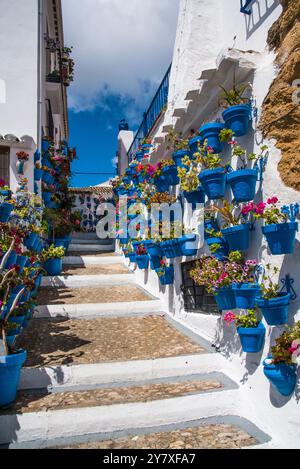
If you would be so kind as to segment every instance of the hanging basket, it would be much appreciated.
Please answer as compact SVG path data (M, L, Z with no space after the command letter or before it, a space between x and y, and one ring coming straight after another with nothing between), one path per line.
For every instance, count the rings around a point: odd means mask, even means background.
M224 118L226 128L231 129L234 133L236 137L240 137L246 135L249 129L249 125L252 119L251 114L251 106L244 104L239 105L231 106L223 112L223 120Z
M238 327L237 330L241 343L243 351L247 353L256 353L260 352L263 346L265 337L266 330L263 324L259 323L258 327L252 328L246 328Z
M247 223L239 225L223 229L221 231L225 239L228 244L231 251L244 251L248 249L250 244L250 224Z
M260 309L268 325L273 326L283 325L288 323L288 309L290 301L290 293L281 293L277 298L265 299L261 298L257 298L256 301L257 305Z
M262 231L267 240L268 245L270 250L273 255L278 255L291 254L294 252L295 244L296 234L298 230L298 222L291 222L289 223L284 223L267 225L262 227Z
M278 364L268 364L266 359L263 364L264 364L264 374L277 391L284 396L288 396L292 394L295 388L297 380L296 369L296 365Z

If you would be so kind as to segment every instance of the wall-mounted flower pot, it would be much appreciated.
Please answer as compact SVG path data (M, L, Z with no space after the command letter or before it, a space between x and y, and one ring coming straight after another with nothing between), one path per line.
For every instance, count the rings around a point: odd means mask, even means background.
M149 144L143 144L141 147L144 154L147 155L150 153L151 148L153 148L153 145Z
M198 152L198 144L202 145L201 144L201 137L199 136L197 136L189 140L189 146L191 155L193 155Z
M17 255L17 258L16 263L20 268L20 273L22 273L26 264L28 259L29 259L28 256Z
M217 289L217 294L215 295L215 299L219 309L222 310L228 310L235 309L236 307L235 296L233 291L231 287L226 287L218 290Z
M171 266L165 267L165 274L160 276L159 277L159 278L161 285L165 285L164 286L173 284L174 282L174 268L172 264Z
M267 225L262 227L262 231L267 240L269 248L272 254L275 255L292 254L294 251L296 234L298 230L298 222L291 222L289 223L284 223Z
M33 232L26 236L26 238L24 240L24 244L28 249L32 249L33 248L35 243L38 239L38 235L35 233Z
M254 328L247 328L237 327L237 331L239 335L243 351L247 353L256 353L260 352L263 346L265 337L266 330L263 324L259 323L258 327Z
M199 176L199 179L206 194L209 200L213 200L217 199L224 198L226 190L226 174L225 169L220 167L215 169L207 170L202 171Z
M206 232L208 231L207 230L211 231L212 230L219 233L220 229L219 225L216 219L212 219L210 220L204 220L204 238L206 239L210 238L210 234Z
M62 259L49 259L44 263L44 267L47 272L48 275L51 276L60 276L62 271Z
M10 323L17 324L21 329L26 318L26 316L24 315L22 316L17 316L15 317L11 316L8 318L8 322Z
M179 150L173 153L173 159L177 168L186 168L182 161L186 155L187 156L190 157L190 152L187 150Z
M234 198L237 203L252 201L255 198L256 184L258 177L258 169L241 169L236 171L233 171L227 175L227 181L231 188Z
M42 141L42 150L43 152L47 152L49 150L50 146L50 142L43 140Z
M35 168L34 171L34 177L35 181L40 181L42 177L43 173L43 170L41 169Z
M288 323L288 309L290 301L290 293L281 293L277 298L265 299L261 298L257 298L256 301L257 306L259 307L268 325L273 326L282 325Z
M191 204L193 209L195 208L197 204L203 204L205 201L205 193L201 186L199 186L199 189L195 191L191 192L184 191L183 194L188 203Z
M16 164L17 174L20 175L24 175L25 165L25 161L19 160L17 160Z
M12 204L5 202L4 202L0 204L0 222L6 223L8 220L14 207Z
M69 246L71 242L71 235L66 235L66 236L59 238L55 238L53 243L55 247L62 247L66 250L68 250Z
M223 120L224 118L226 128L231 129L234 133L236 137L243 136L247 134L249 128L249 124L251 120L251 106L244 104L239 105L231 106L223 112Z
M138 152L135 157L135 159L139 162L141 162L144 158L144 153L142 152Z
M134 252L135 254L137 250L140 245L144 243L141 241L134 241L133 243L132 241L132 245Z
M129 257L131 263L136 263L136 257L137 257L135 253L131 253L130 252Z
M168 183L168 184L173 186L179 184L180 180L179 181L178 173L176 165L172 166L164 167L163 170L163 174L165 177Z
M173 239L165 241L164 241L160 244L166 258L171 259L178 257L181 257L182 255L181 247L177 239Z
M118 239L120 244L123 245L124 245L128 244L129 240L129 236L128 238L120 238Z
M256 299L259 294L260 290L260 286L256 283L243 283L241 284L234 284L232 287L235 297L236 307L242 309L253 309L256 303Z
M223 261L228 256L229 252L229 247L226 241L222 238L207 238L206 241L208 247L217 244L220 246L215 252L211 253L212 255L213 256L219 260Z
M20 372L23 365L26 359L26 351L18 351L20 352L11 355L5 356L0 356L0 381L2 384L0 387L0 407L8 406L13 403L16 397L20 376Z
M198 246L199 238L197 235L193 234L188 234L190 235L185 235L182 237L178 239L178 241L180 245L182 254L186 256L194 256L197 254L198 250Z
M151 269L155 271L160 268L161 257L150 257L150 265Z
M147 255L136 255L136 262L139 268L140 269L144 270L148 269L149 265L149 256Z
M222 229L221 231L225 239L228 244L231 251L244 251L248 249L250 244L250 224L246 223L244 224L238 225L231 227Z
M169 184L168 179L164 176L160 176L154 180L154 184L156 187L158 192L168 192L169 190Z
M147 243L147 250L150 257L155 257L153 258L162 257L163 255L163 251L160 245L161 244L155 243Z
M219 136L220 132L224 129L225 125L221 123L214 122L203 125L202 127L201 127L199 132L202 142L208 141L207 142L207 146L213 149L213 153L221 153L224 147L224 143L220 142Z
M284 396L288 396L292 394L295 388L297 380L296 369L296 365L278 364L268 364L268 359L266 359L263 364L264 364L264 373L267 378L280 394Z
M7 269L11 266L15 265L17 261L17 253L13 250L9 255L7 259L5 264L5 268ZM7 253L4 253L4 257L6 254Z
M52 197L52 193L50 192L44 191L42 195L43 200L45 204L49 203L50 202Z
M0 196L5 200L10 200L12 195L12 192L9 190L4 190L0 189Z

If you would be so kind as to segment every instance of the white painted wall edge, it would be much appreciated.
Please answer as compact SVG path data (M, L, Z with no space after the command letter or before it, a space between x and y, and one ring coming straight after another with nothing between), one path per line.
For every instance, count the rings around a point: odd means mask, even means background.
M74 287L72 288L81 287L90 287L96 285L100 286L107 285L115 285L132 283L135 284L136 282L135 278L133 274L114 274L110 275L96 275L70 276L48 277L44 277L41 284L42 287Z
M99 265L120 264L122 261L122 256L113 255L111 256L105 256L101 257L91 256L66 256L63 260L63 265L75 265L82 266L95 265Z

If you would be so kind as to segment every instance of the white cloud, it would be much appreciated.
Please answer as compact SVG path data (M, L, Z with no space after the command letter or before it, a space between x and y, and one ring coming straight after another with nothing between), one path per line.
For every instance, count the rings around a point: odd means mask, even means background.
M69 105L76 112L93 109L98 106L106 107L105 97L114 93L127 103L128 98L133 98L126 117L134 120L136 114L148 104L153 92L160 82L172 58L177 20L179 0L63 0L65 39L66 44L74 46L73 56L75 61L75 80L70 89L69 96Z

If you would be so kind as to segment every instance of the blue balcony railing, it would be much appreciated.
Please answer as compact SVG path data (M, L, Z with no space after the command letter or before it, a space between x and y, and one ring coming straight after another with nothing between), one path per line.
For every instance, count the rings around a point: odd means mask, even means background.
M171 64L166 73L151 103L147 111L143 116L143 120L138 130L135 135L133 142L128 152L128 157L130 161L137 150L142 140L148 136L151 130L164 109L167 103L168 99L169 87L169 83L171 68Z

